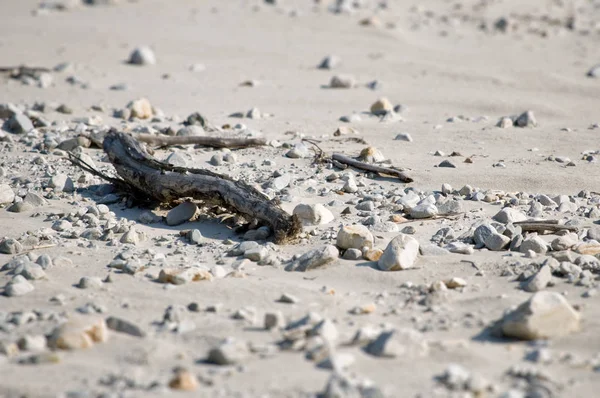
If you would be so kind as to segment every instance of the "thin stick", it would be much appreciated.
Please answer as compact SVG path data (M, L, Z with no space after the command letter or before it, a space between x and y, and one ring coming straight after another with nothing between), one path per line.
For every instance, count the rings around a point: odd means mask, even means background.
M571 226L548 223L532 223L520 222L513 224L520 226L524 232L543 232L545 231L556 232L564 230L575 232L579 230L577 226Z
M147 143L152 145L161 146L186 145L194 144L199 145L217 148L242 148L259 146L263 146L267 144L266 138L230 138L218 137L196 136L157 136L149 134L138 134L133 137L141 142Z
M413 179L402 172L391 168L387 168L358 161L349 157L335 152L332 156L333 160L362 170L369 171L381 174L384 174L396 177L402 181L406 183L413 182Z

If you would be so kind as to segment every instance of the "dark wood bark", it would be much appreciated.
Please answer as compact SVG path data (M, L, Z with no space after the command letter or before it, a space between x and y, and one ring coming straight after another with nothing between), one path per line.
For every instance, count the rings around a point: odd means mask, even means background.
M263 138L246 138L198 136L172 136L143 134L138 134L134 136L138 141L158 146L186 145L193 144L217 148L242 148L266 145L267 141Z
M105 137L103 147L119 176L131 187L161 202L171 202L176 199L189 197L210 203L219 205L257 219L271 226L274 232L276 242L281 243L292 240L302 231L301 224L297 218L288 214L276 203L270 200L262 193L243 181L236 181L227 176L200 169L177 167L158 161L148 154L144 147L130 135L111 130Z

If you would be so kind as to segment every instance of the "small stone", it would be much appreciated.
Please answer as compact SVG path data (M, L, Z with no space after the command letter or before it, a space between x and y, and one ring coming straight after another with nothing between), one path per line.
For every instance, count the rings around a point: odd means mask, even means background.
M265 329L269 330L276 329L282 329L285 325L285 319L281 311L277 311L275 312L269 312L265 313L264 324Z
M504 249L510 244L511 240L510 238L504 235L499 234L496 232L494 232L485 239L484 243L486 247L490 250L495 251L499 251Z
M371 113L379 116L384 115L390 112L393 112L393 106L391 102L386 98L382 97L372 104L370 108Z
M593 78L600 78L600 64L594 66L588 71L587 76Z
M147 46L143 46L137 48L130 54L129 63L135 65L156 65L156 58L153 50Z
M140 236L136 229L132 227L125 233L124 233L120 240L121 243L128 244L136 245L138 244L140 240Z
M350 248L345 251L342 257L343 259L348 260L354 260L352 261L359 260L362 256L362 251L358 249L354 248Z
M223 164L223 157L221 153L216 153L218 154L213 155L209 161L210 164L214 166L219 166Z
M55 191L64 192L72 192L74 189L74 184L71 178L64 174L57 174L50 179L48 186L55 189Z
M423 334L414 329L404 328L383 332L373 341L365 347L365 351L370 354L377 357L384 357L391 358L402 357L406 358L423 356L427 354L429 350L428 343L424 338Z
M525 340L550 339L565 336L580 329L580 314L571 307L565 298L558 293L543 291L534 294L530 299L508 314L502 319L501 330L505 336Z
M534 114L533 111L529 110L520 115L514 122L515 126L524 128L525 127L535 127L537 126L537 122Z
M35 352L44 351L47 347L47 341L45 335L26 335L22 337L16 342L18 346L21 350L26 351Z
M9 254L16 254L20 253L23 249L21 243L16 240L12 238L5 238L7 239L3 239L0 243L0 253Z
M520 253L526 253L531 251L537 254L545 254L548 249L548 245L541 237L537 236L530 236L522 242L519 249Z
M14 192L10 186L6 184L0 184L0 205L5 205L10 204L14 201L15 197L15 193Z
M40 195L34 192L28 192L22 201L34 207L39 207L47 204L48 203L46 199Z
M385 271L393 271L413 268L419 253L419 244L416 239L408 235L400 234L389 243L378 262L378 268Z
M383 255L383 251L380 249L366 249L363 254L363 258L368 261L378 261L381 257Z
M523 290L530 292L537 292L542 290L546 288L552 279L552 271L551 267L546 265L541 267L539 271L524 285Z
M4 294L9 297L15 297L22 296L31 292L34 290L34 286L29 282L21 275L16 275L4 288Z
M104 319L91 316L75 316L62 325L55 328L49 338L48 343L49 347L53 349L60 349L69 350L90 348L95 343L107 342L108 336L108 332L106 323Z
M461 288L467 286L467 282L463 279L458 277L454 277L444 282L447 288L450 289L456 289Z
M321 225L327 224L334 220L334 216L332 212L321 204L309 205L303 204L299 204L294 208L293 213L300 220L304 226L308 226Z
M34 126L31 120L25 115L21 113L15 113L5 124L5 129L14 134L25 134L34 129Z
M154 114L152 106L149 100L145 98L140 98L130 102L127 106L131 113L131 117L141 119L147 119L151 118Z
M496 126L500 128L509 128L514 126L513 120L509 117L502 117L498 122Z
M265 247L260 246L246 251L245 250L244 257L254 262L259 262L265 259L269 253L269 250Z
M103 282L101 278L97 277L82 277L79 282L77 286L78 288L83 289L98 289L102 287L103 286Z
M203 241L203 237L201 233L198 229L191 229L187 234L187 239L188 239L190 243L198 245L202 243Z
M138 326L124 319L118 318L112 316L106 319L106 324L109 329L122 333L124 333L136 337L145 337L146 333Z
M452 162L448 160L443 160L438 166L438 167L449 168L456 168L456 167Z
M355 86L356 85L356 81L354 77L349 75L337 75L332 77L329 87L332 88L351 88Z
M171 389L185 391L193 391L197 390L199 386L199 382L196 376L192 373L188 371L183 370L176 372L175 376L169 381L169 386Z
M277 301L281 303L294 304L299 302L300 300L296 297L290 294L285 293L281 295L281 296Z
M341 62L341 60L338 56L334 55L329 55L322 60L318 67L320 69L326 69L330 70L335 68L339 66Z
M217 347L210 350L208 354L207 362L218 365L233 365L241 363L248 357L249 353L248 347L245 343L229 338L220 343Z
M372 248L374 243L374 238L368 228L362 225L349 225L347 226L343 226L339 231L337 235L336 245L342 249L348 249L353 248L362 250L363 247Z
M309 148L305 145L301 143L297 143L290 151L287 152L285 156L291 158L306 158L311 157L311 153Z
M507 207L497 213L493 218L494 220L504 224L513 223L527 220L527 216L519 210L513 208Z
M413 140L410 134L408 133L401 133L396 135L395 140L408 142L412 142Z
M358 187L354 178L348 178L348 180L347 180L342 188L343 191L347 193L355 193L358 191Z
M291 271L298 271L302 272L325 266L326 265L336 260L339 255L338 249L332 245L328 245L321 248L315 249L308 252L303 255L286 267L286 270Z
M409 214L411 218L416 219L421 219L430 218L436 216L439 212L438 208L433 204L428 203L424 203L418 205L411 208Z
M367 147L363 149L362 149L360 154L359 155L359 160L360 160L367 163L380 163L386 160L385 159L385 158L381 151L374 147Z
M253 108L246 112L246 117L250 119L261 119L263 116L259 109L257 108Z
M170 226L174 226L182 224L188 221L194 217L197 211L197 207L194 203L190 202L184 202L169 211L166 218L166 223Z
M24 201L19 202L15 203L8 208L7 207L7 211L16 213L20 213L30 211L34 209L34 207L30 204Z

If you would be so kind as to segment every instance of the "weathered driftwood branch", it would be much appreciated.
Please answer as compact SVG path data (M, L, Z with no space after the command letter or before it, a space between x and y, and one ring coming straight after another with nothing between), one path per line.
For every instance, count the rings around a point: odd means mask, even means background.
M579 229L575 226L570 226L558 224L558 221L554 220L546 220L544 221L531 221L515 222L514 225L521 227L523 232L556 232L560 231L565 230L573 232L577 232Z
M157 146L188 145L193 144L218 148L241 148L259 146L263 146L267 144L267 141L263 138L236 138L200 136L172 136L144 134L138 134L134 136L138 141Z
M413 182L413 179L402 172L398 170L394 169L366 163L362 162L341 154L337 153L333 153L332 160L336 161L340 163L348 165L355 168L367 171L393 176L397 178L406 183Z
M259 191L242 181L236 181L227 176L200 169L178 167L160 162L151 157L138 141L129 135L112 130L105 137L103 147L119 176L132 187L161 202L170 202L179 198L189 197L220 205L257 219L270 225L274 232L276 242L281 243L294 239L302 230L301 224L297 218L288 214L276 204Z

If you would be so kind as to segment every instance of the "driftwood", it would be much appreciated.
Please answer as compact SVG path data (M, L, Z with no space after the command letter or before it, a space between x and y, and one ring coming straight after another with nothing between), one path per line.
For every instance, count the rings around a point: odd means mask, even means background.
M406 183L414 182L414 180L401 171L393 168L385 167L380 166L363 162L339 153L333 153L331 157L326 156L324 152L317 143L321 141L310 139L303 139L303 141L307 142L317 148L315 161L320 162L331 162L335 165L341 166L344 165L353 167L365 171L375 172L376 173L386 175L393 176Z
M355 168L367 171L375 172L375 173L393 176L397 178L403 182L408 183L413 182L413 179L402 172L398 170L367 163L362 162L341 154L337 153L333 153L332 160L344 164L348 165Z
M264 194L242 181L236 181L227 176L200 169L178 167L163 163L151 157L138 141L129 135L112 130L105 137L103 147L118 174L129 187L161 202L171 202L176 199L189 197L230 209L259 220L271 226L274 232L276 242L281 243L294 239L302 230L301 224L297 218L288 214L276 203L268 199Z
M148 134L138 134L134 136L138 141L157 146L188 145L193 144L218 148L242 148L266 145L267 141L263 138L231 138L200 136L160 136Z
M50 72L50 69L42 67L30 67L22 65L21 66L9 67L0 67L0 73L10 73L10 77L17 79L26 76L34 77L40 73L46 72Z
M559 220L543 220L539 221L523 221L514 223L515 226L520 226L523 232L556 232L560 231L565 230L573 232L577 232L578 228L575 226L570 226L559 224Z

